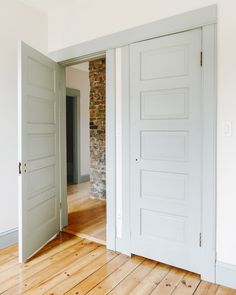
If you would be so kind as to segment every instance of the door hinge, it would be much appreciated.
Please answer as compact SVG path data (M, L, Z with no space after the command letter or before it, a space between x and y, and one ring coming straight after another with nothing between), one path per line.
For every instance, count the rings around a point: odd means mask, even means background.
M22 167L22 165L20 161L18 164L18 172L20 176L22 173L21 165Z
M200 55L200 66L204 65L203 64L203 52L201 52Z
M202 245L202 233L200 233L199 236L199 247L203 246Z
M62 202L60 202L60 210L62 207Z

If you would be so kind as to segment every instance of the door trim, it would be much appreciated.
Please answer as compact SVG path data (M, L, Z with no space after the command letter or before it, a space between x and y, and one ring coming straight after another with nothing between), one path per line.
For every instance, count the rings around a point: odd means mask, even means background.
M65 72L65 68L62 68L62 72L60 76L61 77L60 86L60 102L59 109L60 113L59 130L60 151L60 208L61 206L60 215L60 228L61 230L68 225L68 214L67 191L67 166L66 143L66 97Z
M215 282L216 278L216 222L216 215L217 195L216 188L217 160L216 156L217 150L217 79L216 75L217 71L217 29L216 25L209 25L202 28L202 47L203 55L202 78L203 115L203 177L202 200L202 247L204 264L202 266L202 271L201 275L203 280Z
M107 50L105 55L106 61L106 193L107 197L106 202L107 203L106 210L107 214L106 235L106 247L111 250L116 250L116 220L115 216L116 210L115 202L116 184L116 154L115 156L116 138L115 134L116 126L116 118L115 95L115 49ZM66 92L61 100L61 110L60 131L62 152L61 153L61 230L68 225L68 214L67 191L66 168L66 96Z
M106 211L107 215L106 234L106 242L107 248L116 251L116 71L115 73L116 67L116 61L115 50L111 49L106 52L106 197Z
M155 38L196 28L202 28L203 52L203 98L205 98L204 111L204 157L205 161L203 171L205 179L203 186L203 198L202 208L203 216L202 249L204 257L204 263L201 274L202 278L211 282L215 282L216 238L216 133L217 93L216 64L216 51L217 53L216 41L217 5L210 6L171 17L128 30L103 37L53 52L49 56L61 64L65 66L89 60L94 57L106 54L107 62L107 96L107 116L106 123L108 128L106 140L108 149L107 168L107 173L110 173L107 180L107 187L109 194L107 212L107 247L112 250L118 250L130 255L129 238L130 234L129 219L129 200L125 200L127 207L122 206L123 214L122 227L128 229L126 234L120 239L116 239L116 206L117 202L116 197L116 139L114 135L116 131L116 90L116 65L115 48L122 47L122 59L128 60L128 50L125 49L129 44L146 40L151 38ZM127 133L124 137L128 146L124 149L122 160L124 170L127 165L124 160L131 156L128 151L129 141ZM129 96L129 84L124 82L122 92L126 97ZM129 119L129 115L127 109L122 115L128 127ZM127 178L126 184L122 191L129 195L129 182ZM127 76L128 66L125 66L122 70L122 77ZM67 215L62 211L63 220L62 224L67 225ZM62 184L62 195L65 194L65 189ZM63 177L63 170L61 174Z
M107 50L125 46L133 43L174 33L201 27L211 24L217 23L217 6L215 3L214 5L206 6L202 8L186 12L162 19L126 30L108 35L58 50L54 51L49 54L50 57L64 66L68 66L94 58L97 58L104 55Z
M73 136L75 140L75 142L73 148L73 157L74 161L73 170L73 183L78 183L82 182L81 179L81 160L80 162L81 157L80 152L81 154L80 137L80 90L70 88L66 88L66 96L69 96L73 98L73 116L74 120L73 121Z

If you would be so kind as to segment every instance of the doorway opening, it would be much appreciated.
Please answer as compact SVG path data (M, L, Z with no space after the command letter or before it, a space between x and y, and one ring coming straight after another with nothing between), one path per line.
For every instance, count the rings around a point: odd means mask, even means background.
M77 117L78 114L77 109L80 98L79 97L80 92L75 90L74 89L74 94L72 97L72 89L67 89L66 98L66 134L67 134L66 138L67 144L66 142L67 150L67 183L68 185L77 184L79 181L78 176L79 172L78 159L78 137L80 129L79 127L79 123Z
M105 142L105 128L106 74L106 62L104 57L99 59L90 61L67 67L66 70L66 126L67 160L67 193L68 215L68 225L63 230L67 232L96 242L102 244L106 244L106 166L105 161L106 157Z

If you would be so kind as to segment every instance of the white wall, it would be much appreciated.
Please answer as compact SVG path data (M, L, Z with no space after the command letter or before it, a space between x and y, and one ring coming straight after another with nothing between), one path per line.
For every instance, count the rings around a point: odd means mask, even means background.
M176 1L170 0L147 0L143 1L129 0L103 0L99 1L93 0L86 1L72 1L69 6L67 1L62 1L54 10L49 13L49 51L58 49L104 35L153 21L190 10L216 3L218 4L218 113L218 144L217 148L218 152L218 179L217 192L218 196L217 213L217 244L218 260L236 265L236 236L235 232L236 224L236 114L236 21L235 13L236 9L236 0L180 0ZM233 137L221 137L222 121L231 121L233 124Z
M81 171L81 175L85 175L90 174L90 163L89 140L89 93L90 89L89 82L89 71L80 70L70 67L66 67L66 87L80 90L80 114L78 118L80 121L80 131L79 129L80 137L80 153L81 165L80 167Z
M17 52L18 40L23 40L30 45L42 51L47 52L47 19L46 15L22 4L14 0L0 0L0 38L1 42L0 49L0 108L1 112L0 117L0 137L1 141L0 148L0 186L1 190L0 197L0 233L17 227L17 196L18 166L17 143Z

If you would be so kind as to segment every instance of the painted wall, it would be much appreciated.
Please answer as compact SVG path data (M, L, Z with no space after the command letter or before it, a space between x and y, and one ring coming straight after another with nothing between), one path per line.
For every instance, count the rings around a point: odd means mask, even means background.
M0 108L1 112L0 119L0 136L1 140L0 149L0 186L1 190L0 197L0 233L13 229L17 227L18 209L17 193L18 171L17 138L17 51L18 41L22 40L41 51L47 52L47 18L46 14L24 5L15 0L0 0L0 37L1 41L0 52Z
M77 119L80 120L80 138L81 148L80 152L81 164L80 169L81 167L81 175L86 175L90 174L90 169L89 136L89 92L90 88L89 83L89 71L80 70L70 67L66 67L66 85L67 87L80 90L80 114Z
M217 213L217 245L218 259L227 263L236 264L236 235L234 234L236 226L236 153L236 60L236 20L235 16L236 4L236 0L180 0L176 1L170 0L148 0L144 1L128 0L122 0L118 1L104 0L99 1L93 0L87 1L74 1L68 6L66 1L57 6L53 11L49 13L49 51L55 50L101 36L167 17L173 15L205 6L218 3L218 112L218 142L217 151L218 179L217 192L218 196ZM222 122L227 121L232 122L232 129L233 133L231 137L222 137Z

